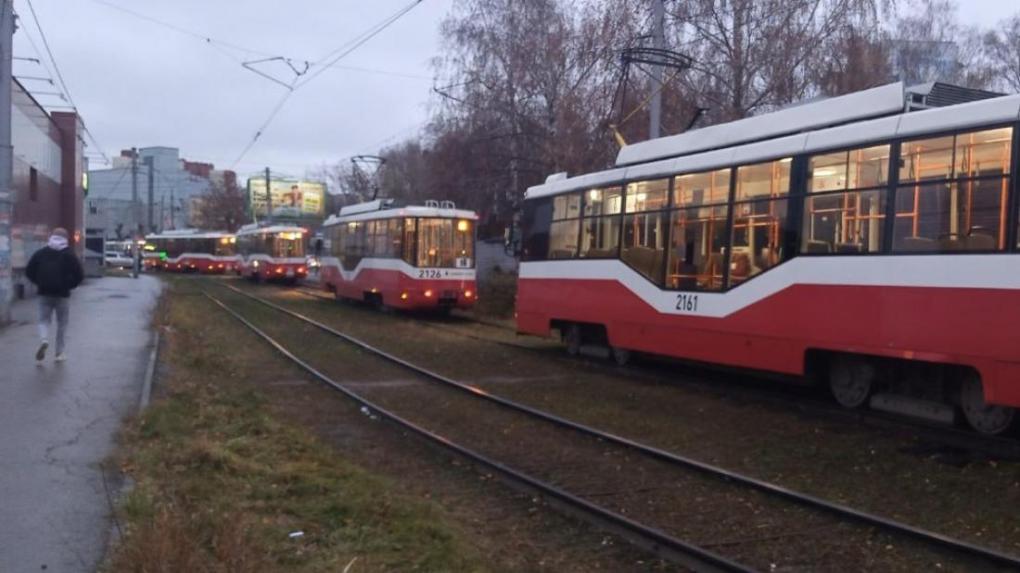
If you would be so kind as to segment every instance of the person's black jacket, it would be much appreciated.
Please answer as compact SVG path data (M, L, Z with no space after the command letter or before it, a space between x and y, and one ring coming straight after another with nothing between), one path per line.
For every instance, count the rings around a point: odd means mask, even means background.
M26 275L37 287L40 295L61 297L66 298L70 296L70 291L78 286L84 280L84 272L81 264L70 248L57 250L47 246L35 252L32 256L26 268Z

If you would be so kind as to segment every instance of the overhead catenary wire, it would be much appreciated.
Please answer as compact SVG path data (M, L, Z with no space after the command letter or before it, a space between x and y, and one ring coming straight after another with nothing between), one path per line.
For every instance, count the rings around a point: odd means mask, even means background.
M57 63L33 5L32 0L26 0L29 9L36 27L39 31L40 37L57 79L68 101L74 108L79 117L82 127L104 159L107 164L111 164L109 158L95 136L87 126L82 118L77 106L69 90Z
M230 167L233 168L240 163L247 154L257 143L267 128L279 113L296 90L304 86L341 60L369 41L420 4L424 0L414 0L409 4L370 28L352 40L347 42L339 48L331 52L312 65L321 66L314 72L306 76L296 76L292 81L288 90L283 95L260 126ZM297 81L303 77L303 81Z

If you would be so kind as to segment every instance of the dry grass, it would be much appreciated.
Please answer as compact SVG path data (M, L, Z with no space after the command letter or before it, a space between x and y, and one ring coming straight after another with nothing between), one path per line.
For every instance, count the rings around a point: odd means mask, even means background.
M168 301L161 307L167 332L162 357L167 371L160 380L163 397L124 431L124 450L118 461L136 485L121 501L119 513L126 532L106 565L106 570L154 573L180 572L342 571L357 556L351 571L478 571L480 561L445 523L439 507L399 495L388 481L369 474L347 462L304 430L277 419L261 394L243 381L294 378L301 376L215 309L203 296L188 296L188 280L172 280Z

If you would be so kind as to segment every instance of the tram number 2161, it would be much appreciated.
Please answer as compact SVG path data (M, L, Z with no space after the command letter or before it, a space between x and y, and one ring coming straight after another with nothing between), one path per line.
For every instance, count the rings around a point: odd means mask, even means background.
M698 295L686 294L678 294L676 297L676 302L675 309L688 312L697 312L698 308Z

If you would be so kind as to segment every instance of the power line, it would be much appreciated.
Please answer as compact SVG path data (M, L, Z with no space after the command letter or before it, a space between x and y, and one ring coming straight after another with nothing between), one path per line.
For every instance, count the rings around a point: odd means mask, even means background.
M409 4L381 22L342 46L328 54L313 64L317 66L328 60L326 64L300 82L297 81L303 76L298 76L293 79L288 90L276 105L231 166L232 170L238 164L260 139L265 130L282 109L289 99L298 88L302 87L381 32L422 2L422 0L415 0Z
M31 0L26 0L36 26L40 34L40 36L62 90L66 96L68 101L75 109L76 113L81 121L84 130L105 160L109 165L110 161L97 139L81 118L81 114L78 111L78 107L75 103L54 57Z
M191 36L211 45L215 44L242 52L270 57L276 55L259 50L242 46L226 41L213 38L208 35L150 16L105 0L91 0L94 2L119 11L132 16L169 29L185 35Z

